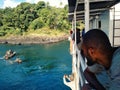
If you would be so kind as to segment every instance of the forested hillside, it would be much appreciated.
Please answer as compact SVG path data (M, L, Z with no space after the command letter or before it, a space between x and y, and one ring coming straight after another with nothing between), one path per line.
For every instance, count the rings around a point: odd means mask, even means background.
M69 30L71 25L70 24L68 21L68 8L67 4L64 8L58 8L50 6L49 3L45 3L44 1L41 1L36 4L32 4L28 3L25 2L20 4L16 7L14 8L10 8L0 9L0 36L17 35L23 35L25 33L30 33L34 32L39 33L43 33L41 32L48 33L48 35L51 31L55 32L57 31L62 32L60 31L65 32L67 30Z

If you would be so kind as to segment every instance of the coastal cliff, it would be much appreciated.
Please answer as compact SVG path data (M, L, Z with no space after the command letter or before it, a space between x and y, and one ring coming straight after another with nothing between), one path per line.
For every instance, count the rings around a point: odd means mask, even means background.
M9 44L40 44L53 43L58 42L64 40L66 40L68 37L68 35L64 34L66 35L58 36L38 36L34 35L36 36L31 35L23 36L12 36L5 38L0 38L0 43Z

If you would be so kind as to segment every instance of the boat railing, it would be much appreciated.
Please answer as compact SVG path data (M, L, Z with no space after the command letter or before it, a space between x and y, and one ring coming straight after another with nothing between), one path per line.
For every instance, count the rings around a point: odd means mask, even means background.
M76 61L75 59L76 66L75 64L73 65L76 69L76 76L77 80L76 81L76 86L79 88L76 90L81 90L81 86L82 87L84 83L87 83L86 79L84 78L84 74L83 73L87 66L86 61L86 60L81 54L81 52L78 48L76 44L74 44L74 50L73 48L74 52L77 52L73 54L77 54L72 57L75 57Z
M72 58L72 73L74 73L74 84L75 88L71 88L73 86L69 86L72 90L81 90L81 86L82 87L84 83L87 83L86 79L84 77L83 73L87 66L87 65L83 57L80 52L81 52L78 48L76 44L74 43L73 44Z

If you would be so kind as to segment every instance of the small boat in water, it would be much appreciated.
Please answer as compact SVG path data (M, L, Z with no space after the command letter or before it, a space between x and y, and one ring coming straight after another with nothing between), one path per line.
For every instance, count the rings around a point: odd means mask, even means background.
M4 58L5 59L7 60L15 56L16 54L17 53L11 50L8 50L5 55Z

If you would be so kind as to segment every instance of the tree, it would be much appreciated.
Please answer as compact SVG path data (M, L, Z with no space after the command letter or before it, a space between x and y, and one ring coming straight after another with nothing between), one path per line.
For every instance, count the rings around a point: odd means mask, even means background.
M29 29L34 29L34 30L42 28L44 25L44 23L42 19L40 18L35 19L31 24L30 23Z
M38 10L42 9L46 7L46 5L44 1L40 1L35 5L35 9Z
M29 3L22 3L16 7L15 10L15 26L19 28L20 28L20 29L22 32L27 30L31 22L38 17L37 14L36 10L32 9L34 8L34 5Z
M47 26L48 26L48 25L47 21L51 18L50 13L51 13L51 9L46 8L42 8L44 9L40 10L38 14L39 18L41 18L41 19L45 24L43 25Z
M3 26L3 20L2 22L3 18L3 9L0 9L0 27Z
M68 20L68 8L67 4L64 8L58 8L50 6L48 2L46 4L44 1L40 1L36 4L32 4L28 3L25 2L20 4L16 7L14 8L10 8L0 9L0 31L3 32L7 32L16 30L17 33L18 31L18 29L21 34L22 34L22 33L27 31L31 29L35 29L34 30L44 27L47 27L48 29L48 27L53 30L53 29L58 30L66 30L67 28L67 31L70 27L71 26ZM60 3L61 5L63 4L61 3ZM4 35L3 33L2 35Z

